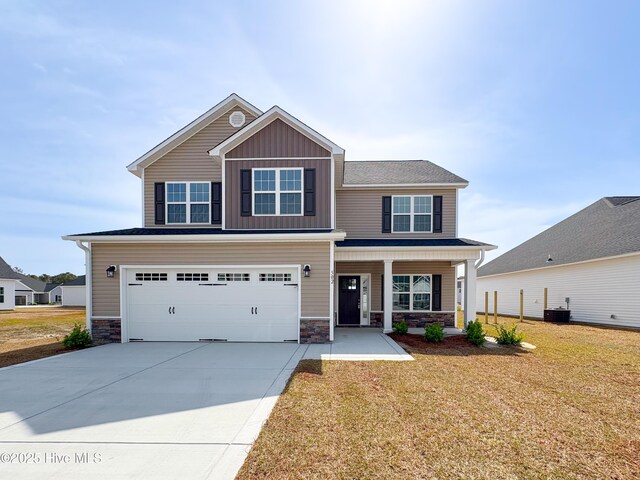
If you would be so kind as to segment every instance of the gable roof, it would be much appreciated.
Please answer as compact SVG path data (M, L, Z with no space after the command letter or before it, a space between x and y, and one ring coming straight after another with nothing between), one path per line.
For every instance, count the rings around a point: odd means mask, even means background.
M214 121L222 114L235 106L239 106L250 112L257 117L263 113L261 111L239 96L234 93L216 105L187 125L147 152L129 165L126 168L137 176L141 176L142 169L153 163L164 155L178 146Z
M279 119L301 133L328 150L333 154L344 154L344 150L340 147L287 112L276 105L269 110L209 151L209 156L220 157L277 119Z
M486 264L478 270L478 276L485 276L560 265L616 256L637 252L640 252L640 196L633 197L605 197ZM550 255L552 262L546 262Z
M20 278L17 273L13 270L9 264L7 264L5 260L1 257L0 258L0 279L18 279Z
M387 160L383 161L345 161L343 186L383 186L406 185L446 185L467 187L468 181L429 161L423 160Z
M73 280L71 280L61 285L62 287L71 286L85 286L86 284L86 276L82 275Z
M20 282L32 290L37 293L45 293L46 284L45 282L38 280L26 275L18 274Z

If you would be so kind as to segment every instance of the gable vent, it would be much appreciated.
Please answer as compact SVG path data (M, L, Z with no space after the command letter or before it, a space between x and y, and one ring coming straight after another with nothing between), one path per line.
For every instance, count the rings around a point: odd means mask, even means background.
M246 120L244 113L240 111L235 111L230 114L229 118L229 122L232 126L237 128L243 126Z

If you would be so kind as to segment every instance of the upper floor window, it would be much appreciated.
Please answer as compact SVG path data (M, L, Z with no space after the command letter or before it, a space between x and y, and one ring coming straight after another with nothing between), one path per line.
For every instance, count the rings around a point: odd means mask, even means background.
M432 196L392 196L392 232L432 232Z
M203 224L210 223L210 184L203 182L172 182L167 184L167 217L167 224Z
M303 169L299 168L293 169L276 168L272 169L253 169L253 193L254 197L253 208L253 214L257 216L264 215L302 215L303 190L302 173Z

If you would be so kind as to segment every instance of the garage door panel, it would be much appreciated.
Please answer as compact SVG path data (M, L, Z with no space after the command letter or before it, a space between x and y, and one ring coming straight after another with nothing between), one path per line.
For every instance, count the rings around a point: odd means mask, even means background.
M297 271L284 269L270 269L268 276L264 273L265 269L247 269L243 267L235 267L239 275L231 275L232 267L225 267L225 274L219 274L214 268L199 270L199 277L194 270L149 267L151 268L129 273L128 279L131 284L127 291L129 338L153 341L196 341L204 339L224 339L228 341L257 341L277 342L298 340L298 286L294 284ZM259 278L270 278L260 282Z

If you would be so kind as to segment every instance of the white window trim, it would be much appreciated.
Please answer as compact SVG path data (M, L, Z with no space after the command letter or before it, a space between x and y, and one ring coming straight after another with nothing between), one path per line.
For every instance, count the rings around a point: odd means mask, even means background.
M211 197L212 193L211 182L207 181L167 181L165 184L165 224L170 225L204 225L211 224L211 216L212 212L211 203ZM209 202L190 202L191 184L207 184L209 189ZM187 184L185 202L169 202L168 197L168 184ZM186 222L169 222L168 211L168 206L171 204L186 204ZM208 221L204 222L191 222L191 205L209 205L208 212Z
M393 276L410 276L409 292L394 292L392 289L392 300L394 295L399 293L402 294L409 294L410 298L409 306L409 310L398 310L394 309L392 304L392 311L395 312L432 312L433 302L433 291L432 274L408 274L396 273L392 275L392 287L393 285ZM430 301L428 310L414 310L413 305L413 299L414 293L420 294L421 293L428 293L426 292L414 292L414 277L419 276L429 277L429 283L430 287L429 296Z
M304 216L304 168L294 167L287 168L285 167L270 168L266 167L264 168L253 168L252 171L251 181L252 207L252 216L263 217L289 217ZM299 193L301 197L301 208L299 214L280 214L280 193ZM280 170L297 170L301 172L301 190L290 190L282 191L280 188ZM276 175L275 190L271 191L255 191L255 171L275 171ZM255 194L269 194L271 193L275 194L275 214L255 214Z
M433 233L433 195L392 195L391 212L392 216L391 221L391 233ZM429 230L419 231L414 231L414 215L428 215L424 213L414 213L414 206L415 204L414 199L418 197L430 198L431 210L429 214L431 218ZM394 226L394 217L398 215L409 215L410 219L410 231L395 231ZM404 198L409 196L410 200L410 213L394 213L394 202L396 198Z

